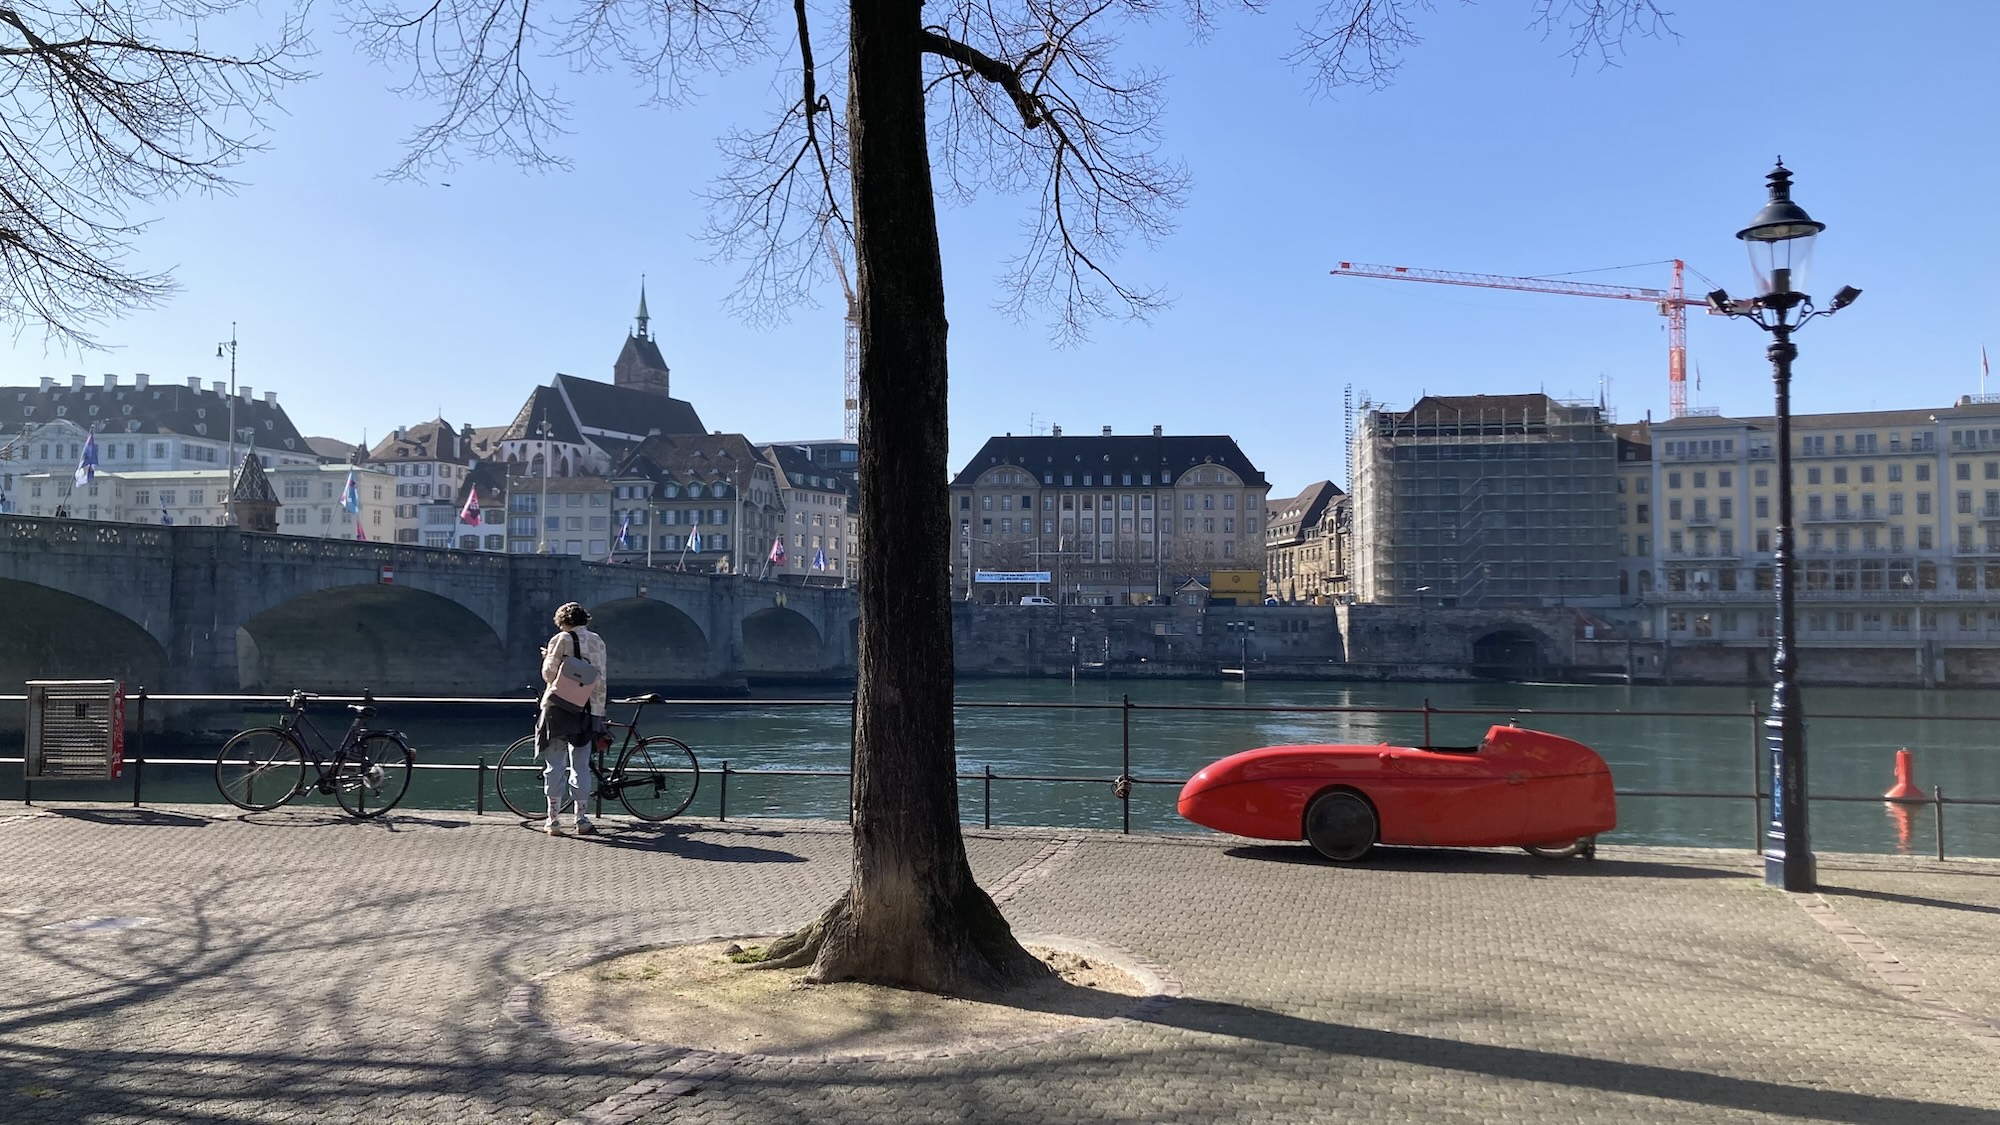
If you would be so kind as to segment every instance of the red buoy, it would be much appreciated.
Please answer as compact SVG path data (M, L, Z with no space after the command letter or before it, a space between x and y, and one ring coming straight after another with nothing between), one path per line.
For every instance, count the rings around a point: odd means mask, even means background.
M1923 801L1922 793L1913 783L1913 754L1908 748L1897 750L1895 762L1895 783L1884 795L1886 799L1898 801Z

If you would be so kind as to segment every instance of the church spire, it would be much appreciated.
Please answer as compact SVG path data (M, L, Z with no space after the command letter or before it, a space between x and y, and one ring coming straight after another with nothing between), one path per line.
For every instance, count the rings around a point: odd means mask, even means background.
M641 292L636 321L637 328L636 336L643 339L649 337L648 323L649 317L646 304L644 275L642 273Z

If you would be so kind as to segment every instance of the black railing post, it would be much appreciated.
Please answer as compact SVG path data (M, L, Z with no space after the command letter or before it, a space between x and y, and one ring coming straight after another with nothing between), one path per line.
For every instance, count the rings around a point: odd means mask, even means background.
M730 772L730 761L725 759L722 763L719 795L718 820L727 821L727 806L728 784Z
M1129 835L1131 827L1130 792L1131 719L1133 706L1128 693L1122 696L1121 772L1119 781L1118 794L1122 808L1122 831Z
M1762 798L1762 779L1764 762L1762 737L1763 721L1761 704L1753 700L1750 706L1751 731L1749 764L1750 768L1750 799L1752 810L1754 846L1758 855L1762 856L1764 847L1764 824Z
M849 798L847 814L848 823L852 825L854 818L856 770L856 757L858 741L858 692L850 695L850 761L848 773L849 787Z
M987 828L991 827L992 800L991 802L993 773L990 763L984 766L983 789L984 789L983 800L984 805L983 826Z
M1432 710L1431 703L1428 697L1424 697L1422 702L1423 712L1423 747L1427 749L1432 745L1431 724L1431 714Z
M484 810L484 794L487 770L486 757L482 754L478 759L476 775L475 806L475 814L483 816Z
M1943 795L1941 786L1934 786L1934 800L1936 811L1935 821L1936 851L1937 859L1941 861L1946 858L1945 847L1945 799Z
M135 751L132 756L133 778L132 807L137 808L141 805L143 767L144 763L144 734L147 693L143 684L138 690L135 709L136 719L133 742Z

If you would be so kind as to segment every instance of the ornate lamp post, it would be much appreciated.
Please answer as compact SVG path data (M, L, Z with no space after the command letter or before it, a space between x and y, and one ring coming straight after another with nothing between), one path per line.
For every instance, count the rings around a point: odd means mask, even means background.
M1814 309L1812 297L1800 290L1815 236L1826 228L1790 199L1791 175L1780 160L1768 179L1769 201L1737 236L1746 243L1760 292L1748 301L1736 301L1720 288L1706 296L1709 304L1718 313L1747 320L1771 335L1767 352L1774 369L1778 509L1774 551L1774 582L1777 598L1773 670L1773 698L1766 724L1772 798L1765 850L1765 882L1792 892L1814 892L1816 880L1808 823L1806 754L1794 642L1793 520L1789 380L1797 350L1790 337L1811 318L1836 312L1855 302L1861 290L1843 286L1824 310Z

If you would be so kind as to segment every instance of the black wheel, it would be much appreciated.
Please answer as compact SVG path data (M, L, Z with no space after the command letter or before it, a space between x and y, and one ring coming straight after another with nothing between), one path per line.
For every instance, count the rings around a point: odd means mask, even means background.
M397 736L385 732L362 735L337 763L334 772L334 795L341 806L353 815L364 818L381 815L397 805L406 793L414 766L414 754Z
M1366 855L1376 842L1380 826L1375 811L1362 794L1349 790L1331 790L1316 796L1309 805L1304 818L1304 835L1315 849L1328 859L1344 862L1356 860Z
M514 742L502 756L495 772L495 787L502 804L516 815L526 819L543 819L547 814L547 800L544 785L544 759L538 750L534 735L529 735ZM566 812L574 803L569 800L560 811Z
M294 736L278 728L266 727L247 730L234 735L221 748L215 766L216 782L221 795L233 805L251 811L263 811L278 807L293 797L302 787L305 769L305 750Z
M607 786L616 790L619 799L634 816L647 821L661 821L674 817L686 809L693 800L699 786L699 764L692 750L679 740L665 736L652 736L644 739L628 749L620 759Z
M1594 837L1580 837L1566 842L1551 842L1533 845L1524 845L1522 849L1529 854L1543 859L1558 860L1581 856L1589 858L1594 856Z

